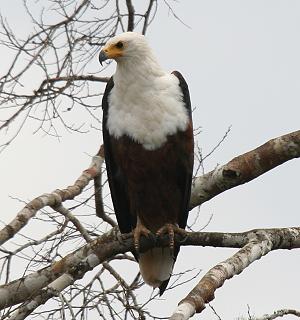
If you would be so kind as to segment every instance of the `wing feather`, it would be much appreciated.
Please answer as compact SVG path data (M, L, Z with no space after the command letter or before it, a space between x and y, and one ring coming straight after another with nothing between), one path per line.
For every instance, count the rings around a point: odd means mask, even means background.
M105 157L108 180L112 199L115 211L116 216L121 233L128 233L132 231L133 227L132 216L130 215L128 195L127 184L126 180L121 169L118 164L114 156L113 147L114 140L111 137L107 128L107 121L109 106L109 96L111 91L114 86L113 78L112 76L106 86L102 101L103 117L102 125Z
M181 215L179 218L179 227L184 229L186 226L189 210L189 206L191 190L192 178L193 173L194 151L193 133L192 118L192 113L191 104L188 86L185 80L179 71L175 71L171 73L178 78L180 87L182 92L184 105L187 110L190 120L190 122L187 134L185 143L187 147L185 151L179 159L178 168L178 182L180 189L182 193L182 200Z
M194 156L194 147L191 104L188 86L186 82L181 73L177 71L173 71L172 74L178 78L180 87L182 92L182 96L185 107L187 110L190 120L188 128L184 137L185 141L184 142L185 148L179 156L178 154L177 173L177 180L178 186L181 192L181 203L180 214L178 224L180 228L185 229L187 222L189 210L189 206L191 190ZM169 282L170 278L163 282L159 287L160 295L165 291ZM179 253L180 248L179 246L174 249L174 264Z

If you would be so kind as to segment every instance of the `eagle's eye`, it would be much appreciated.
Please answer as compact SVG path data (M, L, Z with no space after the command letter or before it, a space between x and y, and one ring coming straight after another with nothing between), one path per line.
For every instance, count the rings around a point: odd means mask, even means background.
M123 42L119 41L120 42L117 42L115 46L120 49L123 48Z

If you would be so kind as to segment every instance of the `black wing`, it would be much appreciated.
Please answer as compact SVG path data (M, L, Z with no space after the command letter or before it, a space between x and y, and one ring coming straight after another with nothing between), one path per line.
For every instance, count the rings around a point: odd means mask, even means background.
M107 121L109 105L108 100L109 95L114 85L112 76L106 86L102 101L103 116L102 125L104 146L104 150L106 166L110 190L116 216L121 233L127 233L131 232L133 228L132 217L130 214L129 207L127 187L126 179L124 177L121 170L117 164L115 160L112 145L112 140L107 128Z
M189 206L191 190L194 156L194 147L193 134L192 113L191 104L188 86L185 80L179 71L175 71L171 73L178 78L180 87L183 95L183 101L188 112L190 120L190 125L188 129L191 131L189 137L188 134L185 138L190 141L186 141L186 143L189 147L187 149L192 151L183 154L181 159L181 163L179 163L178 178L178 182L183 196L182 201L181 215L179 222L179 227L184 229L186 226L189 210Z
M179 155L179 158L177 166L177 177L178 185L181 191L182 199L180 211L180 215L178 223L180 228L185 229L188 217L191 189L193 169L194 155L193 127L192 122L192 114L190 98L188 86L185 80L179 71L175 71L171 73L178 78L180 87L182 92L183 101L188 113L190 119L190 123L186 133L184 137L187 148L184 150L182 155ZM162 295L166 288L169 282L170 278L164 281L159 287L160 295ZM174 251L174 262L175 262L180 249L179 245Z

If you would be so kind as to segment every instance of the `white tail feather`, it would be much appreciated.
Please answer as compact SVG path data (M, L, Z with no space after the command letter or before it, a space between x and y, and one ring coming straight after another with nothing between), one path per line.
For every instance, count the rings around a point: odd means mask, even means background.
M174 259L171 253L169 248L156 248L140 254L139 261L139 265L141 274L145 282L146 283L154 288L159 287L162 282L170 278L173 268L174 263Z

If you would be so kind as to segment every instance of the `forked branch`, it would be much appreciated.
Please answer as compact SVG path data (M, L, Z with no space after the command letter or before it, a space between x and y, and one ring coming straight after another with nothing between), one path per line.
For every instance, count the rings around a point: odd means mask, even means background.
M286 229L269 229L252 231L248 235L249 242L230 258L218 264L208 271L205 275L193 289L179 304L177 308L169 320L187 320L196 313L201 313L204 309L206 304L213 300L216 289L223 286L225 281L240 273L252 263L273 250L281 248L295 248L300 246L300 228L290 228Z
M209 271L199 283L196 287L181 303L194 312L203 310L204 304L208 302L213 298L214 291L223 284L226 279L228 279L244 270L250 263L264 255L271 250L300 248L300 228L283 228L279 229L261 229L240 233L187 232L185 236L180 235L176 235L175 239L177 243L183 245L241 248L234 256L221 263ZM0 309L26 301L31 294L33 298L41 294L40 290L46 288L48 298L52 297L57 291L51 293L47 288L52 283L56 284L59 279L65 280L64 274L68 275L68 279L72 282L83 277L85 273L91 270L108 259L118 254L134 250L134 245L131 232L130 234L122 235L122 240L116 229L112 229L111 231L101 236L46 268L37 271L24 277L4 285L0 286ZM140 249L142 252L155 247L167 247L169 243L168 235L158 238L141 238ZM182 307L175 312L182 312Z

